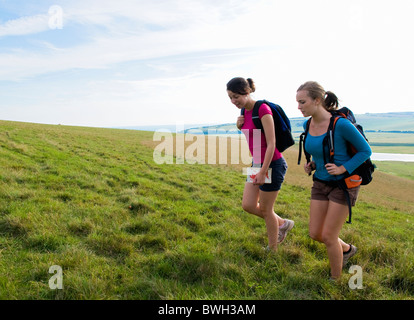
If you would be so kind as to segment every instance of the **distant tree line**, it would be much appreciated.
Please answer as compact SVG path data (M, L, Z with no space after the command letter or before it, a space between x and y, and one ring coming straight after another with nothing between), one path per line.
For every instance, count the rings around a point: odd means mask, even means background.
M387 133L404 133L413 134L414 132L414 131L410 130L388 130L390 131L384 130L365 130L365 132L370 132Z

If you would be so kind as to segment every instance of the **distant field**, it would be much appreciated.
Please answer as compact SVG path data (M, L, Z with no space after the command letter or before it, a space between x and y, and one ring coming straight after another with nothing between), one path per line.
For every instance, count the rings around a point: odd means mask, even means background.
M409 131L414 132L414 112L403 112L399 113L359 114L355 115L357 122L363 126L365 131ZM229 123L225 124L208 126L197 126L195 129L207 132L210 128L211 130L234 131L238 131L234 123ZM290 118L293 133L299 133L303 131L303 124L306 119L300 117Z
M365 131L369 130L382 131L414 131L414 112L402 112L400 113L382 113L360 114L355 115L357 122L363 126ZM303 127L304 118L292 118L291 123L294 131L301 131Z
M367 132L366 135L372 148L374 152L395 153L401 153L414 154L414 134L404 133L388 133L380 132L382 133L374 132Z

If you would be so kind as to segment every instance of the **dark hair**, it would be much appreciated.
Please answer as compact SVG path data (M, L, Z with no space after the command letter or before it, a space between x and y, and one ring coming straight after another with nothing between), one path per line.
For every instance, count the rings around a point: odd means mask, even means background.
M227 90L237 94L244 95L251 94L249 93L255 92L255 85L252 79L251 78L245 79L241 77L237 77L230 80L227 84Z
M330 91L325 91L323 87L318 83L314 81L308 81L300 86L297 91L301 91L304 90L308 92L308 96L314 100L318 98L320 99L324 107L329 111L335 110L338 108L339 104L337 96L332 92Z

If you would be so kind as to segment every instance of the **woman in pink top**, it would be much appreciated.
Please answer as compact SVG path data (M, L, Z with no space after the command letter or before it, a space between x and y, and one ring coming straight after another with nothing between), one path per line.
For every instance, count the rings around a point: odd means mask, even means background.
M260 133L260 143L258 144L254 138L256 128L252 119L252 111L255 105L256 101L252 99L250 94L255 91L255 86L252 79L234 78L227 83L227 91L232 103L239 109L245 108L245 113L237 119L237 126L246 136L253 159L253 167L261 167L261 169L252 183L246 182L243 195L242 206L244 210L265 220L268 238L268 250L277 250L277 244L282 242L285 238L287 233L295 225L292 220L284 219L275 214L274 209L274 204L276 200L285 176L287 168L286 162L282 155L276 148L276 140L272 112L269 106L262 104L259 108L259 115L264 129ZM265 184L265 177L269 168L272 168L272 182L269 184Z

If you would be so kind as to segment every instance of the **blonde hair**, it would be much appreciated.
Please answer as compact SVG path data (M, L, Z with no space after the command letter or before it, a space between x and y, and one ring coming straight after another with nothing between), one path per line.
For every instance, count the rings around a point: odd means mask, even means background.
M300 86L297 91L306 91L308 92L308 96L314 100L318 98L319 98L326 110L331 111L335 110L338 108L339 104L337 96L332 92L330 91L325 91L325 90L318 82L312 81L308 81Z

